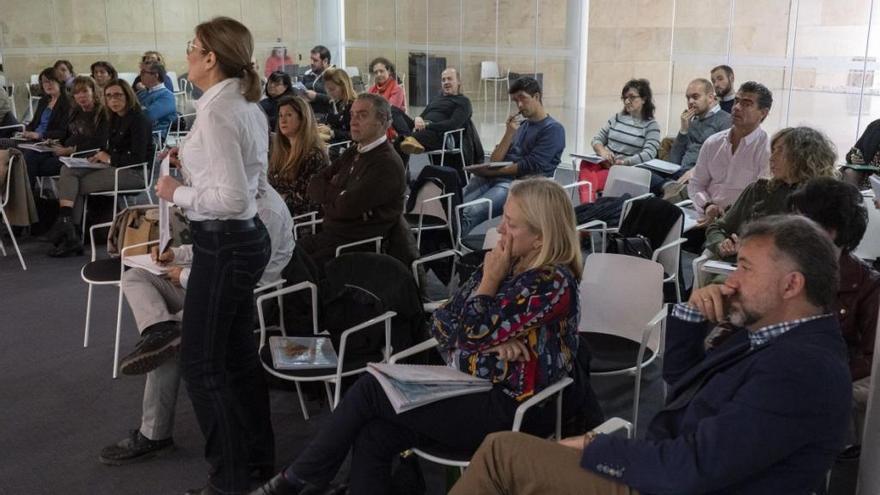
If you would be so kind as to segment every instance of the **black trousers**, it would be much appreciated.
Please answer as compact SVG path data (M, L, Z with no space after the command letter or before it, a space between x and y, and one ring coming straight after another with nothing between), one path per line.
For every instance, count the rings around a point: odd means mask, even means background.
M255 466L272 466L274 462L274 435L271 427L268 391L260 366L253 335L253 291L269 259L270 243L265 226L256 218L257 228L242 232L208 232L192 227L194 256L185 298L180 357L181 368L200 428L205 438L205 456L211 467L209 482L220 493L247 491L249 487L249 471Z
M391 465L395 455L412 447L439 446L446 450L473 453L489 433L510 429L518 402L507 396L498 386L488 392L462 396L426 405L400 414L396 414L377 380L371 374L364 374L347 392L327 424L287 470L287 475L322 487L331 481L351 448L352 458L349 486L351 495L391 493ZM555 418L555 407L550 404L528 415L527 429L545 435L552 430Z
M39 177L48 176L55 176L59 175L62 164L58 157L53 153L41 153L26 149L23 153L29 177L32 183Z
M424 129L422 130L413 132L411 136L417 140L425 149L427 151L440 150L443 146L443 133L434 131L430 129Z

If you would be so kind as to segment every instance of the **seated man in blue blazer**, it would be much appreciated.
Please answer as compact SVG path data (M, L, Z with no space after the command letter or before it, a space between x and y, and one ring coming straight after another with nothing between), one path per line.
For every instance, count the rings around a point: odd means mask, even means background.
M828 311L837 298L838 266L831 240L811 221L799 216L773 216L751 223L743 234L737 269L724 283L695 290L688 303L676 305L668 320L663 374L670 387L666 406L652 420L643 440L590 432L555 443L517 433L495 433L485 440L451 494L518 493L629 494L631 488L642 494L727 493L769 494L810 493L820 486L837 453L844 448L851 402L851 387L845 348L836 317Z

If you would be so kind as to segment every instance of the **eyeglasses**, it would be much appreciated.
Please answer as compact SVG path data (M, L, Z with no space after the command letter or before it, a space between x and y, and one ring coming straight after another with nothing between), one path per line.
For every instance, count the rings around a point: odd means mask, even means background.
M187 42L186 54L189 55L195 49L197 49L204 53L208 53L208 50L198 45L191 40Z
M637 95L627 95L629 96L625 96L621 97L621 101L626 102L630 102L641 98L641 96Z
M106 100L117 99L125 99L126 95L123 93L120 92L116 93L105 93L105 98Z

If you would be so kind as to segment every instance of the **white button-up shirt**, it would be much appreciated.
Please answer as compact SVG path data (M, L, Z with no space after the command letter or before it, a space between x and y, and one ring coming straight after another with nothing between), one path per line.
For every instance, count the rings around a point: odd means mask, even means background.
M769 160L770 152L769 139L766 132L759 127L741 139L735 154L729 137L733 128L715 133L707 139L702 146L694 169L694 173L688 184L688 193L698 211L703 212L707 203L713 203L724 209L731 205L745 188L760 177L769 175Z
M256 197L260 175L268 169L268 126L266 118L258 104L246 101L241 92L241 83L239 78L229 78L208 89L194 104L197 113L197 117L190 132L182 141L179 151L185 185L176 189L172 200L184 209L188 219L197 221L215 219L251 219L257 214Z

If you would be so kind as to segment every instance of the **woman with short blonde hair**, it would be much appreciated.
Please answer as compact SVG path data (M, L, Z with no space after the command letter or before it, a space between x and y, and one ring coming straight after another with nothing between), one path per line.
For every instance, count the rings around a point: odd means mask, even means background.
M313 211L318 211L320 216L320 205L311 201L308 195L308 186L313 176L329 164L326 148L318 133L314 115L309 104L299 96L286 96L279 99L277 128L272 141L272 147L269 163L269 182L283 197L292 215L296 216Z

